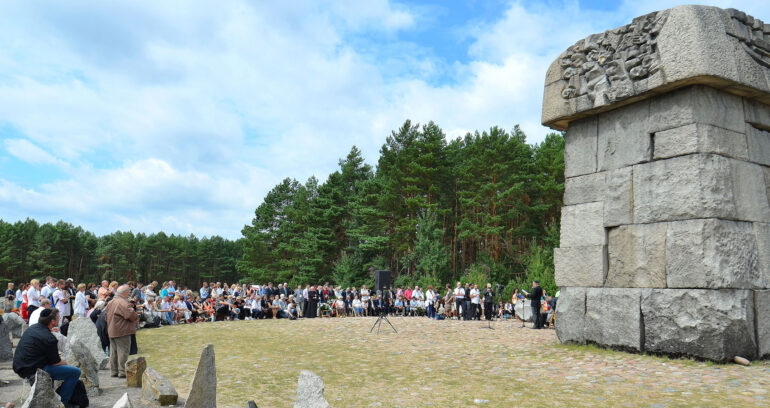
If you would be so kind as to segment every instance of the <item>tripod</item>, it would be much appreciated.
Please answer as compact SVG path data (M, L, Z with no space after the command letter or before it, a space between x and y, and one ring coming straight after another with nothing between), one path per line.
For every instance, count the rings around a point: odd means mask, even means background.
M487 320L488 324L487 329L493 330L495 329L491 326L491 322L495 317L495 310L494 295L494 291L493 294L492 308L491 312L489 314L490 318L488 319ZM489 303L485 301L485 314L486 312L486 304ZM500 292L499 289L498 292Z
M381 325L383 320L388 323L395 333L398 332L389 320L386 315L386 308L385 304L390 296L389 295L390 291L386 289L388 288L383 288L382 292L383 296L381 297L379 318L378 318L370 329L370 333L372 332L375 326L377 326L377 334L379 334Z

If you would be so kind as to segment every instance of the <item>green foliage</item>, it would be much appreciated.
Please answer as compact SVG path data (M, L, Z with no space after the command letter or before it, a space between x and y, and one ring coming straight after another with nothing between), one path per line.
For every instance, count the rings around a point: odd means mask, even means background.
M470 266L460 278L459 280L463 285L466 283L478 284L481 289L482 286L486 286L486 283L491 283L489 278L491 270L488 265L482 262L474 264Z

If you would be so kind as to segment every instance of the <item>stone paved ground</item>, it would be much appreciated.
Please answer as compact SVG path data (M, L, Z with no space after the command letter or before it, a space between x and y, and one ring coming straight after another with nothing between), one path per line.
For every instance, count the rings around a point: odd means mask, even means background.
M733 407L770 406L770 362L755 362L750 368L632 354L589 347L559 345L553 330L520 329L516 322L495 322L489 331L484 322L432 321L422 318L391 318L399 334L383 330L379 335L368 333L374 318L334 319L228 322L176 326L140 331L138 335L141 353L148 357L148 364L170 379L182 397L186 397L201 349L208 341L215 345L218 375L218 406L223 407L243 407L248 399L255 399L261 408L292 406L299 370L308 369L322 376L326 384L326 398L334 407L369 407L480 406L484 407L563 406L654 407L709 406ZM6 365L0 365L0 379L13 378ZM0 398L7 400L9 387L0 387ZM117 383L110 393L119 396L122 387ZM100 398L99 407L111 407L106 398Z

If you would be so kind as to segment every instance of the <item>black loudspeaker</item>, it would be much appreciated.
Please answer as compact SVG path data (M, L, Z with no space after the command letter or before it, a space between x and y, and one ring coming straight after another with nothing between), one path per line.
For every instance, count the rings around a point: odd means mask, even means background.
M381 291L385 289L390 289L391 285L390 282L391 276L391 272L388 270L375 270L375 291Z

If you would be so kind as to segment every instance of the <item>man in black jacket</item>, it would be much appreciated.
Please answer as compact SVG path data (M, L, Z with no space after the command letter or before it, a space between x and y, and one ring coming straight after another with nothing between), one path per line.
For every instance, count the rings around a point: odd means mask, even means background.
M532 292L527 294L527 298L531 299L531 305L533 324L533 329L542 329L542 321L540 312L541 306L541 300L543 293L542 289L539 285L539 281L535 280L533 283L533 287Z
M484 303L484 312L486 321L492 319L494 304L494 297L495 295L490 283L488 283L483 297Z
M59 319L59 309L46 309L41 312L38 323L31 326L25 331L16 349L13 360L13 369L16 374L29 381L34 375L37 369L42 369L48 373L53 380L64 380L60 392L61 401L65 406L69 406L69 402L81 373L80 369L67 365L66 361L62 360L58 352L57 340L50 331L58 325Z

